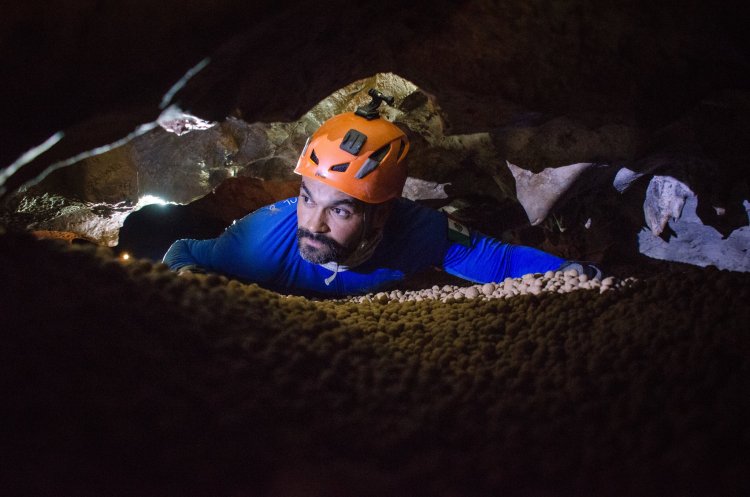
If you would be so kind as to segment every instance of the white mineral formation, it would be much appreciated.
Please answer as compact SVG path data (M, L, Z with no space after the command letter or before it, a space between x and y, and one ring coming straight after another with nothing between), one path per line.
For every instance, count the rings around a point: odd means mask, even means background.
M651 231L644 229L639 233L639 248L642 254L658 259L687 263L703 267L711 265L721 269L750 272L750 226L744 226L733 231L726 239L713 227L704 225L696 213L698 199L694 194L685 199L680 213L668 222L669 227L673 230L676 236L671 237L666 241L657 236ZM746 200L744 204L746 210L750 208L750 204Z
M539 173L534 173L507 162L508 167L515 180L517 199L524 209L532 226L538 225L545 219L552 208L558 201L571 187L583 172L598 164L592 163L579 163L553 168L547 168Z
M182 111L179 107L172 105L162 112L157 121L160 126L166 131L180 136L196 130L204 130L209 129L216 125L216 122L210 122Z
M676 219L680 217L685 202L688 197L695 197L695 195L689 187L675 178L668 176L653 176L648 186L644 203L644 212L646 224L655 236L660 235L666 226L669 219Z
M638 173L626 167L621 167L623 168L619 169L613 181L613 185L616 190L620 193L622 193L630 187L632 183L642 176L643 176L643 173Z

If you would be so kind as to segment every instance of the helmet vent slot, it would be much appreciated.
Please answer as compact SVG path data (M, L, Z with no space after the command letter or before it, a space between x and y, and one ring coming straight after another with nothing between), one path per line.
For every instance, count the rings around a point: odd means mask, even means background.
M403 152L405 148L406 144L404 140L400 140L400 146L397 157L397 160L401 160L403 158L402 155Z
M374 160L380 163L384 157L388 152L390 149L391 145L387 144L374 152L371 154L370 159Z
M377 168L382 160L390 149L391 145L387 144L374 152L370 155L361 168L357 172L355 176L358 180L363 178Z
M330 167L329 170L331 171L344 173L347 170L350 164L351 163L341 163L343 164L338 164Z
M311 152L310 158L316 165L319 164L319 160L313 149Z

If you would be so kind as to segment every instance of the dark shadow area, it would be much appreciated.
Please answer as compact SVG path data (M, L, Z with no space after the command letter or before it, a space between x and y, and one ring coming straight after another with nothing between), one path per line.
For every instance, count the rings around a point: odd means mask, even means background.
M205 214L187 205L148 205L130 214L126 219L120 231L119 240L116 250L119 253L126 252L136 258L146 258L159 262L169 247L175 240L184 238L201 239L213 238L221 234L226 227L226 223L220 219Z

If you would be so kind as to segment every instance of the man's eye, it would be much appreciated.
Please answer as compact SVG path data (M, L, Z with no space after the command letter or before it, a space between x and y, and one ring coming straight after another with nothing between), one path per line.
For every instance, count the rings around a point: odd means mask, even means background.
M305 204L309 204L312 202L310 198L306 195L302 194L300 194L300 197Z
M350 216L350 212L344 209L338 208L332 208L332 212L337 216L344 218L348 218Z

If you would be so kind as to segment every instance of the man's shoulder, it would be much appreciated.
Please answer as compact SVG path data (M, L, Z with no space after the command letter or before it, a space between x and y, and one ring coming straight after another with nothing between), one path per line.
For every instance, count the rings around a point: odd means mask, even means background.
M431 224L436 223L443 223L445 220L445 215L439 211L419 204L411 200L404 198L399 198L395 207L393 214L393 219L406 228L416 225L427 223Z
M266 205L252 212L242 219L252 219L256 218L269 219L276 219L280 220L291 215L296 215L296 210L298 197L292 197Z
M236 221L228 228L240 234L241 233L253 236L256 239L269 233L277 233L278 235L279 230L283 231L287 228L292 229L296 232L296 209L297 197L292 197L264 206Z
M386 231L388 237L399 242L413 244L420 247L426 243L436 243L446 236L446 218L443 213L404 198L399 198L392 212Z
M257 210L251 214L260 213L271 215L288 214L296 211L298 197L295 196L275 202L275 203L264 206Z

